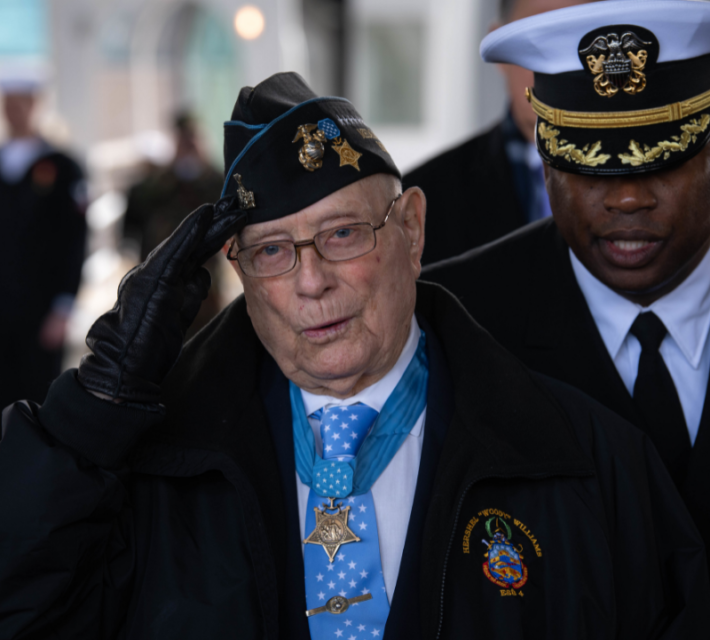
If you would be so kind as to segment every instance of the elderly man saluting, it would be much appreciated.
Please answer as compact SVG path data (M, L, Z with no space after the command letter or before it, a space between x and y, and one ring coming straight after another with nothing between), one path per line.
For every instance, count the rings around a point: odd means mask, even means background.
M86 340L93 353L55 382L44 406L17 402L5 412L0 453L0 633L3 638L348 638L539 638L676 637L704 625L709 590L703 545L648 438L580 393L529 371L483 332L443 288L418 283L426 201L417 187L400 194L399 172L380 141L347 100L316 97L296 74L280 74L241 92L225 133L226 181L222 200L198 209L120 285L116 306L95 323ZM182 337L210 284L201 263L223 246L244 284L245 293L181 351Z

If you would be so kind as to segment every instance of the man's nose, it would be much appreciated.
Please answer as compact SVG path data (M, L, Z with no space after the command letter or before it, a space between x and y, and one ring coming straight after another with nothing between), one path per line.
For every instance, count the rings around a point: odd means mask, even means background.
M619 212L626 214L631 214L654 209L658 203L656 196L650 187L650 183L645 176L620 176L613 178L609 178L609 186L604 198L604 205L607 210Z
M327 263L322 257L314 244L309 244L295 247L298 253L297 276L297 282L296 287L299 294L311 297L317 297L321 295L331 287L331 275L328 268Z

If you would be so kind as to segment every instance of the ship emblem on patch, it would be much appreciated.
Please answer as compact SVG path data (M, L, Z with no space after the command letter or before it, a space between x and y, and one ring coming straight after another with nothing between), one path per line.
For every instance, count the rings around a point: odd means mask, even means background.
M489 580L500 587L507 589L520 589L528 580L528 570L523 562L522 545L514 546L512 542L512 530L504 518L497 516L492 516L485 523L485 527L489 540L481 540L487 549L483 556L487 559L483 564L483 572Z

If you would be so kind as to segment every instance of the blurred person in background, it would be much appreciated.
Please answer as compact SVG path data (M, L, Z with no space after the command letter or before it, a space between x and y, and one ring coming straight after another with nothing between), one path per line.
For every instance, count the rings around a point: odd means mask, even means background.
M530 222L547 217L551 214L544 180L542 164L535 143L535 115L525 97L525 89L533 85L533 72L516 65L502 64L498 66L505 79L509 107L504 118L488 130L430 160L403 177L403 187L418 186L426 193L428 209L427 245L423 257L423 265L448 258L501 237ZM498 21L491 26L492 31L507 23L537 14L596 0L498 0Z
M223 180L221 173L214 168L206 157L195 118L189 111L180 111L174 117L173 126L175 145L175 155L170 163L163 167L149 165L145 176L129 189L124 222L124 237L139 245L140 260L145 260L149 253L172 233L189 213L203 203L216 201L220 196ZM215 258L206 265L212 277L212 286L207 299L203 302L198 316L186 335L187 340L218 313L221 307L220 291L221 287L220 268Z
M51 382L60 373L68 321L79 285L85 250L86 230L86 187L82 170L70 156L56 149L35 131L33 118L44 82L41 74L22 69L5 69L0 76L3 111L9 136L0 151L0 405L22 398L42 401Z

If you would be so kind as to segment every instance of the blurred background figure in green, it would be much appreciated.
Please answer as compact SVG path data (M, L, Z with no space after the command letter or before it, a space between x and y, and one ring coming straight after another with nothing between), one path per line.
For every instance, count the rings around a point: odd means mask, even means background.
M180 111L175 116L173 122L175 153L168 165L162 167L146 162L146 175L129 189L124 220L124 239L135 242L141 261L157 246L170 235L190 212L206 202L214 202L219 199L223 183L222 174L213 167L206 156L194 116L189 111ZM222 264L214 256L206 265L212 277L212 285L208 297L203 303L196 319L186 335L187 340L218 313L222 306L220 302Z

